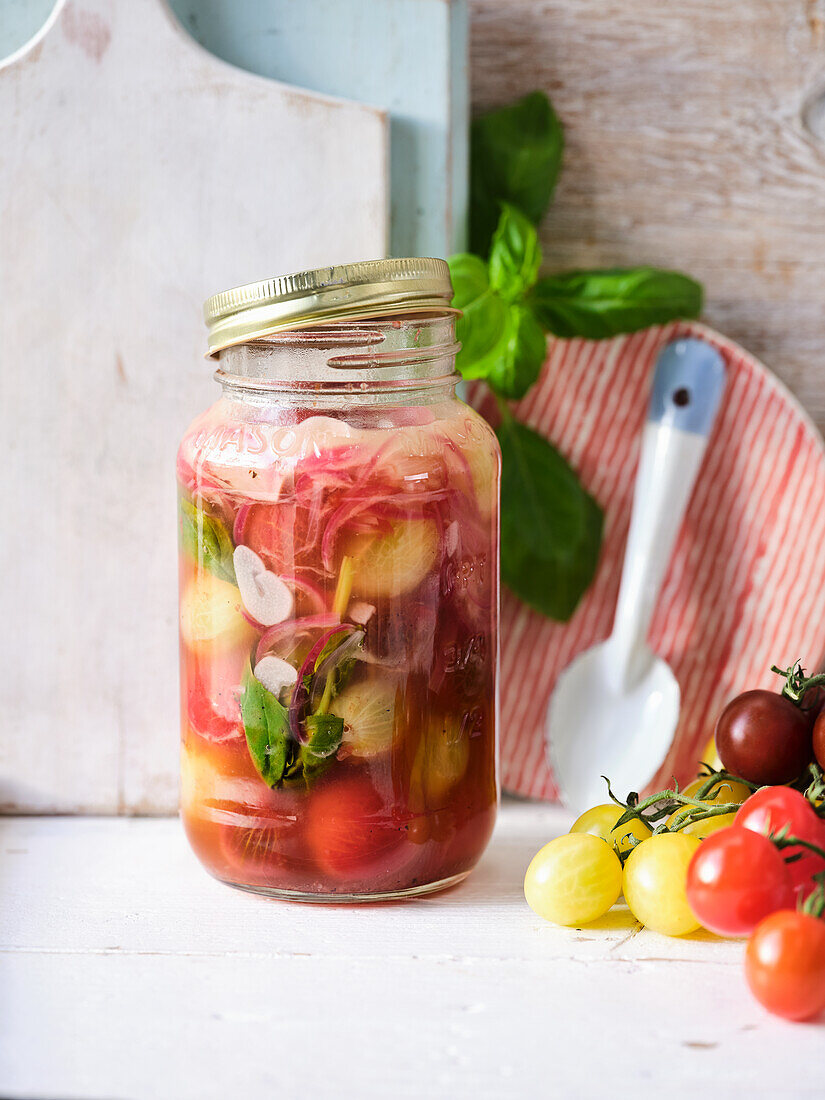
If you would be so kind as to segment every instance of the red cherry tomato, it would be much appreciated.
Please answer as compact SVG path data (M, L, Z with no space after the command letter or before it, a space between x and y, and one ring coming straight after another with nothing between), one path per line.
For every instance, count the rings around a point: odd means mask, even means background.
M789 834L825 849L825 823L817 816L808 800L799 791L783 786L764 787L749 797L741 806L734 820L734 825L765 835L787 829ZM815 873L825 870L825 859L800 846L783 849L782 854L785 859L796 854L801 854L799 858L787 864L794 887L810 886L812 877Z
M798 777L812 758L811 716L781 694L765 690L752 690L735 697L724 709L717 722L715 737L717 752L726 770L753 783L761 785L788 783Z
M794 896L790 874L781 854L768 838L746 829L733 825L712 834L703 841L691 860L687 877L687 899L696 917L705 928L724 936L744 936L749 934L761 919L778 909L792 906Z
M747 947L745 955L745 975L751 990L758 1001L773 1014L792 1020L808 1019L825 1009L825 920L791 910L781 910L770 915L758 925Z
M390 815L383 800L366 777L356 776L330 778L312 792L309 799L307 829L310 846L320 869L341 882L354 885L370 878L381 879L398 867L400 850L405 837L404 829Z

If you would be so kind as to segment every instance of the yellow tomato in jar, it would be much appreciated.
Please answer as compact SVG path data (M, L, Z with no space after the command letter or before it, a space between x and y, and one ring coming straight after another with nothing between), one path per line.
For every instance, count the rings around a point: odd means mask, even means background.
M181 596L180 619L181 634L184 642L189 649L196 652L210 651L225 652L236 646L251 645L256 636L255 632L242 614L240 592L236 586L208 572L201 572L195 574L185 585Z
M616 823L625 811L623 807L612 804L602 804L585 811L574 823L570 830L571 833L583 833L597 836L616 847L620 853L625 854L638 843L651 836L651 830L641 819L635 818L616 828Z

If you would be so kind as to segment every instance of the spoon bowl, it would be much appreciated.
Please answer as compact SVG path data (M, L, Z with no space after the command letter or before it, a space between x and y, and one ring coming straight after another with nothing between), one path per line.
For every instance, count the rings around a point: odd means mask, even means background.
M549 741L549 753L553 771L563 785L565 803L578 812L609 800L604 776L609 778L613 789L623 798L632 790L640 790L652 780L673 741L680 710L680 687L668 664L647 650L640 674L627 688L616 682L614 649L609 640L583 653L566 668L558 679L548 712L548 726L555 734Z

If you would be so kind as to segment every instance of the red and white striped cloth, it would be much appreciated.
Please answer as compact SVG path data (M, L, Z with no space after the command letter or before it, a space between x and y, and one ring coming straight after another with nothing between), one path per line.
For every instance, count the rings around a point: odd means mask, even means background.
M729 368L726 394L658 602L649 637L653 649L670 664L681 686L682 708L675 742L655 782L659 786L692 778L724 703L741 689L778 684L770 664L785 666L799 658L808 670L817 667L825 651L825 448L818 432L793 397L764 366L737 345L700 324L679 322L603 342L552 340L540 380L514 410L518 417L550 439L568 460L605 511L604 543L596 579L568 624L555 624L524 606L509 591L502 591L501 646L501 758L503 787L527 796L555 799L556 789L545 752L544 727L547 705L558 674L579 652L608 636L612 627L641 437L653 368L659 348L678 335L692 334L705 338L721 351ZM476 386L476 404L493 418L495 412Z

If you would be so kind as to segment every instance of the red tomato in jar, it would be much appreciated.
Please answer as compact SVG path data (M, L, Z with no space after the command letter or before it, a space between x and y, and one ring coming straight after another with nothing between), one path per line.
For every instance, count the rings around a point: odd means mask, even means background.
M310 530L310 511L290 501L251 504L239 524L239 540L257 553L269 570L279 575L294 573L296 566L307 563L307 558L312 555L319 556L320 535L318 530Z
M686 891L688 902L695 916L705 928L722 936L744 936L750 934L760 920L779 909L793 906L793 887L788 869L780 852L767 837L733 824L708 836L694 854L688 868Z
M776 1015L792 1020L808 1019L825 1009L825 920L793 910L781 910L770 915L758 925L746 949L745 960L746 979L756 999L769 1011Z
M403 826L393 819L381 797L365 775L328 778L311 793L306 814L306 826L309 844L319 868L342 884L361 884L365 879L374 878L378 883L402 864L405 833Z
M190 727L207 741L222 742L245 738L241 715L239 697L244 669L249 658L247 651L238 650L223 654L210 656L202 660L192 654L188 655L182 668L186 690L186 708Z
M798 791L784 786L763 787L749 797L739 809L734 820L734 824L761 834L777 834L784 829L791 835L825 849L825 823L817 816L808 800ZM825 859L800 846L783 849L782 853L785 858L796 855L801 856L787 864L794 888L802 888L811 885L812 876L818 872L825 870Z

